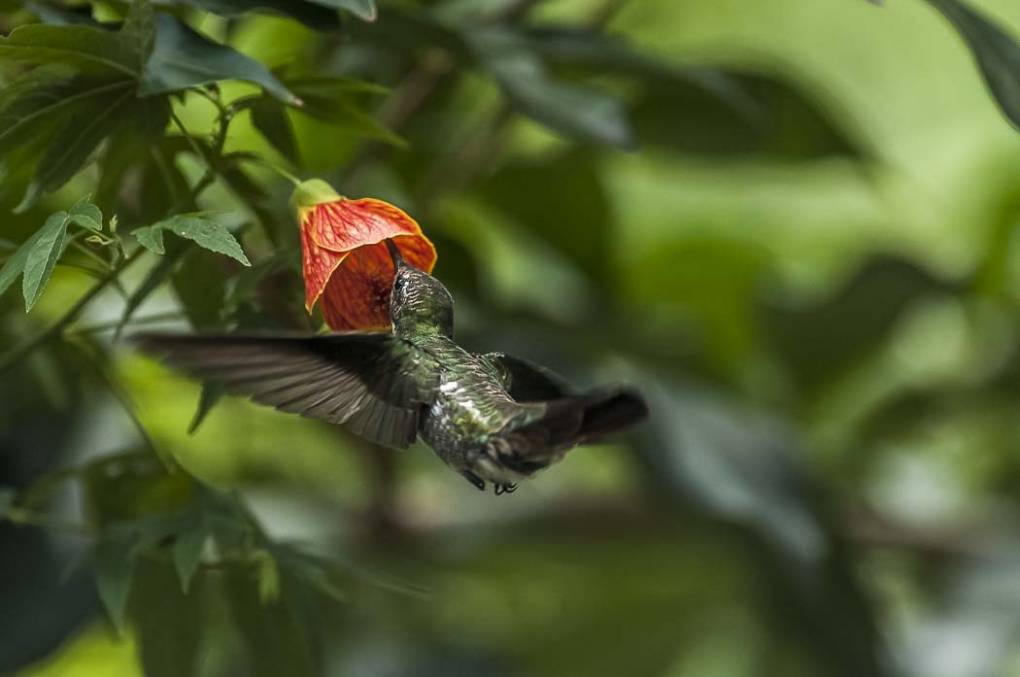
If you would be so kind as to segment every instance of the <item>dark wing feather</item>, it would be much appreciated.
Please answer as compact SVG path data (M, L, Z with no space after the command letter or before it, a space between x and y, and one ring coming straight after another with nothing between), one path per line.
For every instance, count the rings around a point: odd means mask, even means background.
M285 411L344 425L351 432L382 445L404 448L416 439L421 408L434 385L435 370L429 368L427 356L420 354L409 344L390 334L262 335L186 335L149 333L134 338L146 352L163 356L166 362L198 377L222 384L228 392L250 396L254 401Z
M576 391L561 377L550 370L521 358L503 353L487 353L480 356L501 373L506 388L513 399L519 402L534 402L552 400L572 396Z

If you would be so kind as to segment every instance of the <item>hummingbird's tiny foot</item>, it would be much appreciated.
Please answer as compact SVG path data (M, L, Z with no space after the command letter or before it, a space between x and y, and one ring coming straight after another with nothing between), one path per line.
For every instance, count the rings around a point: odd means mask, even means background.
M506 493L513 493L517 489L517 485L513 483L494 483L494 492L496 496Z
M484 491L486 487L486 482L470 471L463 471L462 474L471 484L481 491Z

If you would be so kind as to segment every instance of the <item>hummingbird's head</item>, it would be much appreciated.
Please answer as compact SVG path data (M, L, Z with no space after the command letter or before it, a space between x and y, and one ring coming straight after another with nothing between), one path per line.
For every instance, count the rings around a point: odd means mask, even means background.
M395 334L404 336L428 334L441 334L452 338L453 332L453 298L447 289L439 280L407 263L402 259L394 246L390 245L390 249L396 268L391 294L390 314Z

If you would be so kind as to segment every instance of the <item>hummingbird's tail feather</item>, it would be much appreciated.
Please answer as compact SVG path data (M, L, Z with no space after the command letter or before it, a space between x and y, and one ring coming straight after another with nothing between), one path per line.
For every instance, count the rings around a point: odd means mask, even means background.
M528 475L562 458L565 452L576 446L595 441L639 422L648 416L648 408L640 394L631 389L617 388L594 391L580 395L558 398L544 403L545 411L540 417L510 431L502 438L490 441L490 454L502 465L523 475Z
M638 422L647 416L648 410L643 398L634 390L618 388L592 391L581 395L560 398L546 402L546 410L543 416L525 427L541 430L548 435L548 443L554 447L573 446L595 440L623 429Z
M648 407L642 396L636 391L629 389L620 389L609 393L585 407L580 436L585 440L595 440L622 430L643 420L648 416Z

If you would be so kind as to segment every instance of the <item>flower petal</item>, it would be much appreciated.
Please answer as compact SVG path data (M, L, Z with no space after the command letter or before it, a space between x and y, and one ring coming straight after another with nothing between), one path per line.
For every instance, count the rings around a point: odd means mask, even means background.
M312 240L307 228L301 227L302 265L305 287L305 302L306 310L310 313L313 306L323 293L330 278L339 265L343 262L347 254L334 252L317 246Z
M322 312L328 326L335 330L388 330L390 326L390 297L395 271L389 252L384 242L360 247L346 254L341 263L331 274L322 297ZM413 236L404 235L393 239L406 262L429 272L434 266L436 255L433 245L423 235Z
M341 200L317 204L307 210L305 220L313 242L323 248L338 252L347 252L357 247L381 242L388 238L404 235L422 235L422 230L415 220L398 208L383 201L371 197L355 200Z
M390 326L389 299L395 271L388 251L384 244L374 244L358 248L348 254L340 267L335 270L330 278L322 299L322 312L328 326L335 330L387 330Z

